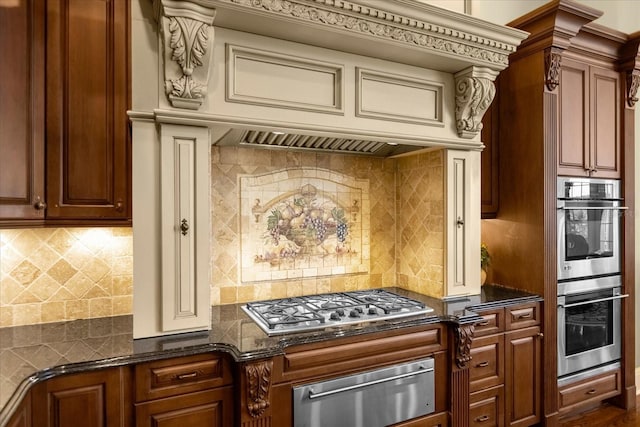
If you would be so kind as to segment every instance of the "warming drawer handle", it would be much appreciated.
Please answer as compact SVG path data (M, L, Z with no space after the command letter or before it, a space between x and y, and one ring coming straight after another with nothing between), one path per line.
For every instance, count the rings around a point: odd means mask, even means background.
M628 210L628 206L610 206L612 207L606 206L602 206L604 207L559 207L556 209L561 210Z
M484 422L488 421L490 417L488 415L485 415L477 417L475 419L476 422Z
M315 393L311 389L309 392L309 399L314 399L332 395L369 386L397 380L417 375L429 373L434 371L434 368L420 368L419 371L410 372L401 374L386 378L383 378L363 383L340 388L323 392Z
M477 366L475 367L479 367L480 368L489 366L489 362L488 361L485 361L481 362L475 365Z
M602 298L593 300L583 301L578 303L568 304L558 304L559 307L565 308L569 308L588 304L608 301L626 298L629 297L629 294L621 294L623 295L618 295L610 297Z

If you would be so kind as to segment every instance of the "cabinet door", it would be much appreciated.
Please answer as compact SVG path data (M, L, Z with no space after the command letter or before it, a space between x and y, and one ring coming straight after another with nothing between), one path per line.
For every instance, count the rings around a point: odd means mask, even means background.
M590 115L589 86L589 67L585 64L563 58L560 70L559 101L559 116L558 124L559 128L558 151L558 175L588 176L590 150L589 145L589 119Z
M211 390L187 394L170 398L160 399L136 405L136 427L181 427L192 426L225 427L233 426L233 387L229 386Z
M132 417L131 411L132 405L129 383L126 368L110 369L71 375L56 377L38 385L32 390L33 420L33 425L40 427L115 427L123 427L130 426Z
M606 178L620 178L620 100L619 96L620 90L620 74L614 71L596 67L591 67L590 71L591 113L590 119L591 127L590 166L592 170L591 176Z
M130 217L130 154L127 111L129 104L129 0L48 0L46 14L46 67L47 209L47 219L125 219Z
M505 379L505 414L507 426L529 426L540 422L541 404L541 343L539 327L533 327L505 333L505 366L506 370Z
M0 65L0 221L5 222L12 219L44 219L43 203L45 198L44 189L44 8L44 0L17 1L15 7L0 7L0 50L3 56Z
M7 427L32 427L31 414L31 397L30 393L28 393L18 407L8 422Z
M495 218L497 214L499 205L499 165L498 161L499 139L499 91L496 95L491 105L486 111L482 121L483 125L481 136L482 142L485 146L481 154L481 214L483 219L491 218ZM499 88L498 80L495 86Z

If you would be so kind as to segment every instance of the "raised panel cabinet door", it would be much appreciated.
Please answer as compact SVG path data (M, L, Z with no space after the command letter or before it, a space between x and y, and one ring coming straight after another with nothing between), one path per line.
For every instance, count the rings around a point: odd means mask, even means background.
M528 426L536 424L540 421L542 395L541 390L541 343L539 327L533 327L506 333L505 334L505 414L507 426Z
M0 50L2 54L0 67L0 225L8 220L37 219L44 218L44 66L44 0L17 1L14 7L0 7Z
M47 219L127 219L130 215L130 150L127 111L129 104L129 0L48 0L46 14L46 67L47 209Z
M559 113L558 124L559 128L558 151L558 175L589 176L589 155L590 151L589 132L590 103L589 99L589 67L585 64L563 58L560 70L559 101Z
M597 67L591 67L590 72L591 102L591 130L590 165L592 172L591 176L606 178L620 178L620 109L620 76L618 72Z
M233 427L233 386L228 386L205 391L192 393L174 397L155 400L136 405L136 427L197 427L201 426L212 427Z
M114 368L90 372L56 377L38 385L32 390L33 420L33 426L46 427L127 427L131 425L132 411L131 393L129 389L130 380L126 373L126 368Z
M495 218L497 214L499 206L499 144L499 91L496 95L492 103L485 113L482 120L483 125L481 133L481 138L482 142L485 146L481 154L481 214L483 219L491 218ZM496 81L496 88L500 84Z

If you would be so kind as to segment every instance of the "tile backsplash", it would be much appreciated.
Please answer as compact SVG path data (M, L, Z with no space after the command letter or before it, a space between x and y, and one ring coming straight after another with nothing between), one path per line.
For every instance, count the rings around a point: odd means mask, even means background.
M235 147L219 147L213 146L211 158L212 269L211 274L212 304L241 303L256 300L390 286L399 286L438 297L443 295L444 255L444 171L442 150L429 151L395 159L389 159L318 152L302 152ZM339 247L341 242L333 242L323 255L322 244L310 243L311 238L298 239L290 234L275 242L269 232L269 216L273 222L291 207L291 217L304 218L296 210L303 210L312 198L317 207L324 206L324 225L331 234L326 240L337 239L329 214L335 207L342 221L354 232L346 238L355 261L341 261L331 247ZM295 253L294 260L284 260L264 248L281 247ZM303 256L305 245L312 246L317 256ZM283 229L289 228L293 219L284 217ZM290 248L281 242L296 241Z
M22 229L0 230L0 327L54 322L58 321L112 316L132 313L132 281L133 261L131 228L39 228L35 229Z

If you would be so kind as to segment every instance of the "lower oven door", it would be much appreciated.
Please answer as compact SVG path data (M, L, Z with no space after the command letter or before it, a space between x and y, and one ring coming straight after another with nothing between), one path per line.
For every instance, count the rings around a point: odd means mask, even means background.
M621 355L621 299L628 295L620 295L620 287L595 290L583 293L558 296L558 376L560 377L599 366L619 360Z
M422 360L321 382L294 387L293 391L294 427L335 427L339 426L360 427L382 427L432 413L434 409L434 362L432 357Z

